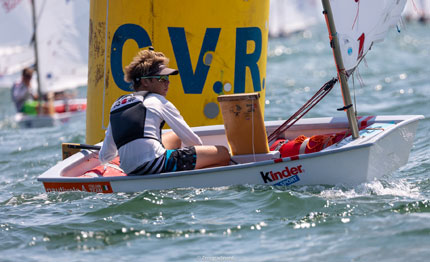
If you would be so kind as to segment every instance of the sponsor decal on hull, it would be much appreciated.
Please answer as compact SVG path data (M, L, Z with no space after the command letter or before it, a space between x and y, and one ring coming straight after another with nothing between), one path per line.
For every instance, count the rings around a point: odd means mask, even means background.
M302 167L302 165L296 165L298 166L290 167L286 166L283 170L279 171L270 171L266 172L260 171L260 174L265 184L271 184L280 186L284 186L292 184L297 182L301 180L300 179L299 174L302 174L304 171Z
M113 193L112 186L111 188L110 182L103 182L81 183L63 183L49 182L45 182L44 184L46 192L54 192L75 191L83 191L97 193Z

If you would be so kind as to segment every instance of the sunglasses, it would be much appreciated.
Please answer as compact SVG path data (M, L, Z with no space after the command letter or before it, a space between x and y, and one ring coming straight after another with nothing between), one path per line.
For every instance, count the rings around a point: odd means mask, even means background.
M169 75L163 75L161 76L143 76L139 78L142 79L147 79L151 78L158 79L159 82L162 82L169 81Z

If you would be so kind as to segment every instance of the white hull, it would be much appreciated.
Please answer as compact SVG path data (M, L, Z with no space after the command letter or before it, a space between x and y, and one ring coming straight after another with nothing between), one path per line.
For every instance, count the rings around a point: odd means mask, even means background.
M41 175L37 180L44 183L46 191L63 191L76 190L105 193L120 192L137 192L154 189L185 188L191 187L200 188L247 184L258 185L340 185L353 186L382 177L396 170L407 162L418 122L424 116L378 116L371 119L369 123L379 124L384 128L371 130L362 130L360 138L353 141L347 138L339 143L319 152L284 158L272 159L214 168L132 177L127 176L83 178L77 177L100 164L96 152L84 150L62 161ZM348 124L346 118L316 118L299 120L285 135L291 140L299 134L307 135L324 134L344 130ZM227 145L222 125L193 128L206 144L220 144ZM266 122L266 127L269 133L282 123L281 121ZM249 161L254 157L250 156Z
M55 113L52 115L28 115L21 113L17 113L14 118L15 122L18 123L19 127L24 128L35 128L50 127L64 123L81 119L84 119L86 112L86 99L72 99L67 102L70 106L80 106L83 108L74 111L70 111L59 113ZM56 101L54 105L55 106L58 104L64 104L64 101Z

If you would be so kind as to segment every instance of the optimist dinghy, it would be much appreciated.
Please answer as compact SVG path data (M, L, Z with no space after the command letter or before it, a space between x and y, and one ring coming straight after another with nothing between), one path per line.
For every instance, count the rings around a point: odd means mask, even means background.
M84 119L85 117L87 103L86 99L82 98L77 98L73 99L68 99L58 100L54 101L54 108L55 112L51 115L47 114L31 115L20 113L15 114L14 120L20 127L25 128L31 128L48 127L53 126L71 121L75 121Z
M14 76L26 67L34 65L37 76L32 86L37 86L37 91L39 98L39 104L43 104L42 97L51 93L59 96L53 100L53 108L48 108L50 113L26 114L18 112L13 118L19 127L30 128L47 127L73 120L84 120L87 101L83 98L75 99L77 88L87 85L88 75L88 36L89 1L36 1L8 1L0 9L1 32L9 37L3 37L0 41L0 75Z
M331 45L335 58L338 77L324 85L317 94L286 122L280 121L264 122L261 112L257 106L261 103L245 101L246 106L233 105L223 103L236 94L218 99L225 125L200 126L192 129L201 137L204 144L216 144L229 146L232 156L232 163L227 166L186 171L138 176L126 176L119 167L118 159L102 166L98 157L97 147L91 146L61 161L38 178L47 191L68 191L75 190L102 193L125 192L135 192L154 189L215 187L244 184L278 186L301 185L343 185L352 186L379 178L396 170L407 162L419 121L424 116L356 116L349 92L348 83L349 78L375 41L382 40L389 28L396 24L407 0L389 0L385 1L363 0L350 1L322 0ZM340 110L345 111L347 116L340 118L301 118L315 103L319 102L337 81L341 84L344 106ZM234 118L238 116L242 117L240 122Z
M412 146L418 122L423 116L371 116L360 118L359 125L366 127L361 129L359 138L353 140L350 136L318 152L308 153L281 158L279 151L271 151L267 154L245 155L232 156L233 163L228 166L195 170L140 176L126 176L115 162L102 165L98 159L98 151L85 149L60 162L40 176L37 180L43 183L47 192L54 191L68 191L75 190L102 193L125 192L137 192L154 189L183 188L193 187L198 188L251 184L258 185L284 186L289 185L316 185L320 184L333 185L341 184L351 186L377 179L394 171L406 163ZM312 118L300 120L285 133L280 136L293 142L298 135L313 136L317 134L340 134L348 129L348 122L346 118ZM227 141L223 125L192 128L202 139L205 144L222 144L227 146ZM283 121L271 121L265 123L268 132L275 130Z

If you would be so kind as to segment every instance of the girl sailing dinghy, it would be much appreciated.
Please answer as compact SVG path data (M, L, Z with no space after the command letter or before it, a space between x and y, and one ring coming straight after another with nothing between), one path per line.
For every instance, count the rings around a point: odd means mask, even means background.
M37 180L43 182L46 191L64 191L75 190L104 193L121 192L135 192L152 189L162 189L188 187L213 187L243 184L256 184L276 186L325 184L330 185L342 184L351 186L379 178L396 170L407 162L419 121L424 116L368 116L356 117L349 93L347 80L374 42L383 38L388 28L397 23L406 1L380 1L364 0L352 1L322 0L332 46L344 99L344 106L341 110L347 111L347 118L323 118L297 119L310 110L309 105L301 109L286 122L278 121L263 122L253 106L259 103L250 102L252 116L241 114L248 122L252 122L250 134L239 134L252 145L251 154L235 154L233 145L238 141L230 135L234 128L225 128L221 125L198 127L192 129L202 138L203 144L214 144L229 145L232 152L232 164L222 167L140 176L126 176L118 166L118 159L102 166L96 150L85 149L65 159L41 175ZM263 134L265 143L269 142L271 151L261 153L254 149L259 134ZM241 121L229 121L223 110L224 123ZM256 130L260 119L263 132ZM241 113L230 110L235 116ZM332 80L331 87L337 82Z
M407 162L416 129L421 116L360 117L360 125L367 125L367 129L361 129L359 139L352 140L350 136L340 142L318 152L281 158L279 152L273 151L267 154L245 155L232 156L233 160L238 163L227 166L188 171L175 172L141 176L127 176L118 168L118 163L112 162L101 167L97 151L89 150L83 150L62 161L41 175L37 180L43 182L46 191L64 191L77 190L102 193L123 192L139 192L144 190L193 187L198 188L248 184L255 185L259 184L276 186L297 185L338 184L355 185L381 177L394 171ZM346 118L315 118L299 120L285 135L286 139L293 140L299 135L307 135L337 133L348 130L348 123ZM202 139L203 143L228 145L223 125L199 127L193 129ZM266 130L270 132L276 129L283 121L266 122Z
M86 40L88 35L89 1L48 1L35 0L6 3L0 11L2 24L1 29L6 31L6 35L12 35L11 39L5 38L0 41L0 75L14 75L21 72L24 68L35 64L37 76L37 91L40 98L49 93L66 94L53 101L54 107L50 114L30 114L16 113L14 120L22 127L42 127L49 126L75 119L81 119L85 116L86 102L85 98L74 99L76 88L87 85L88 65L88 40Z

